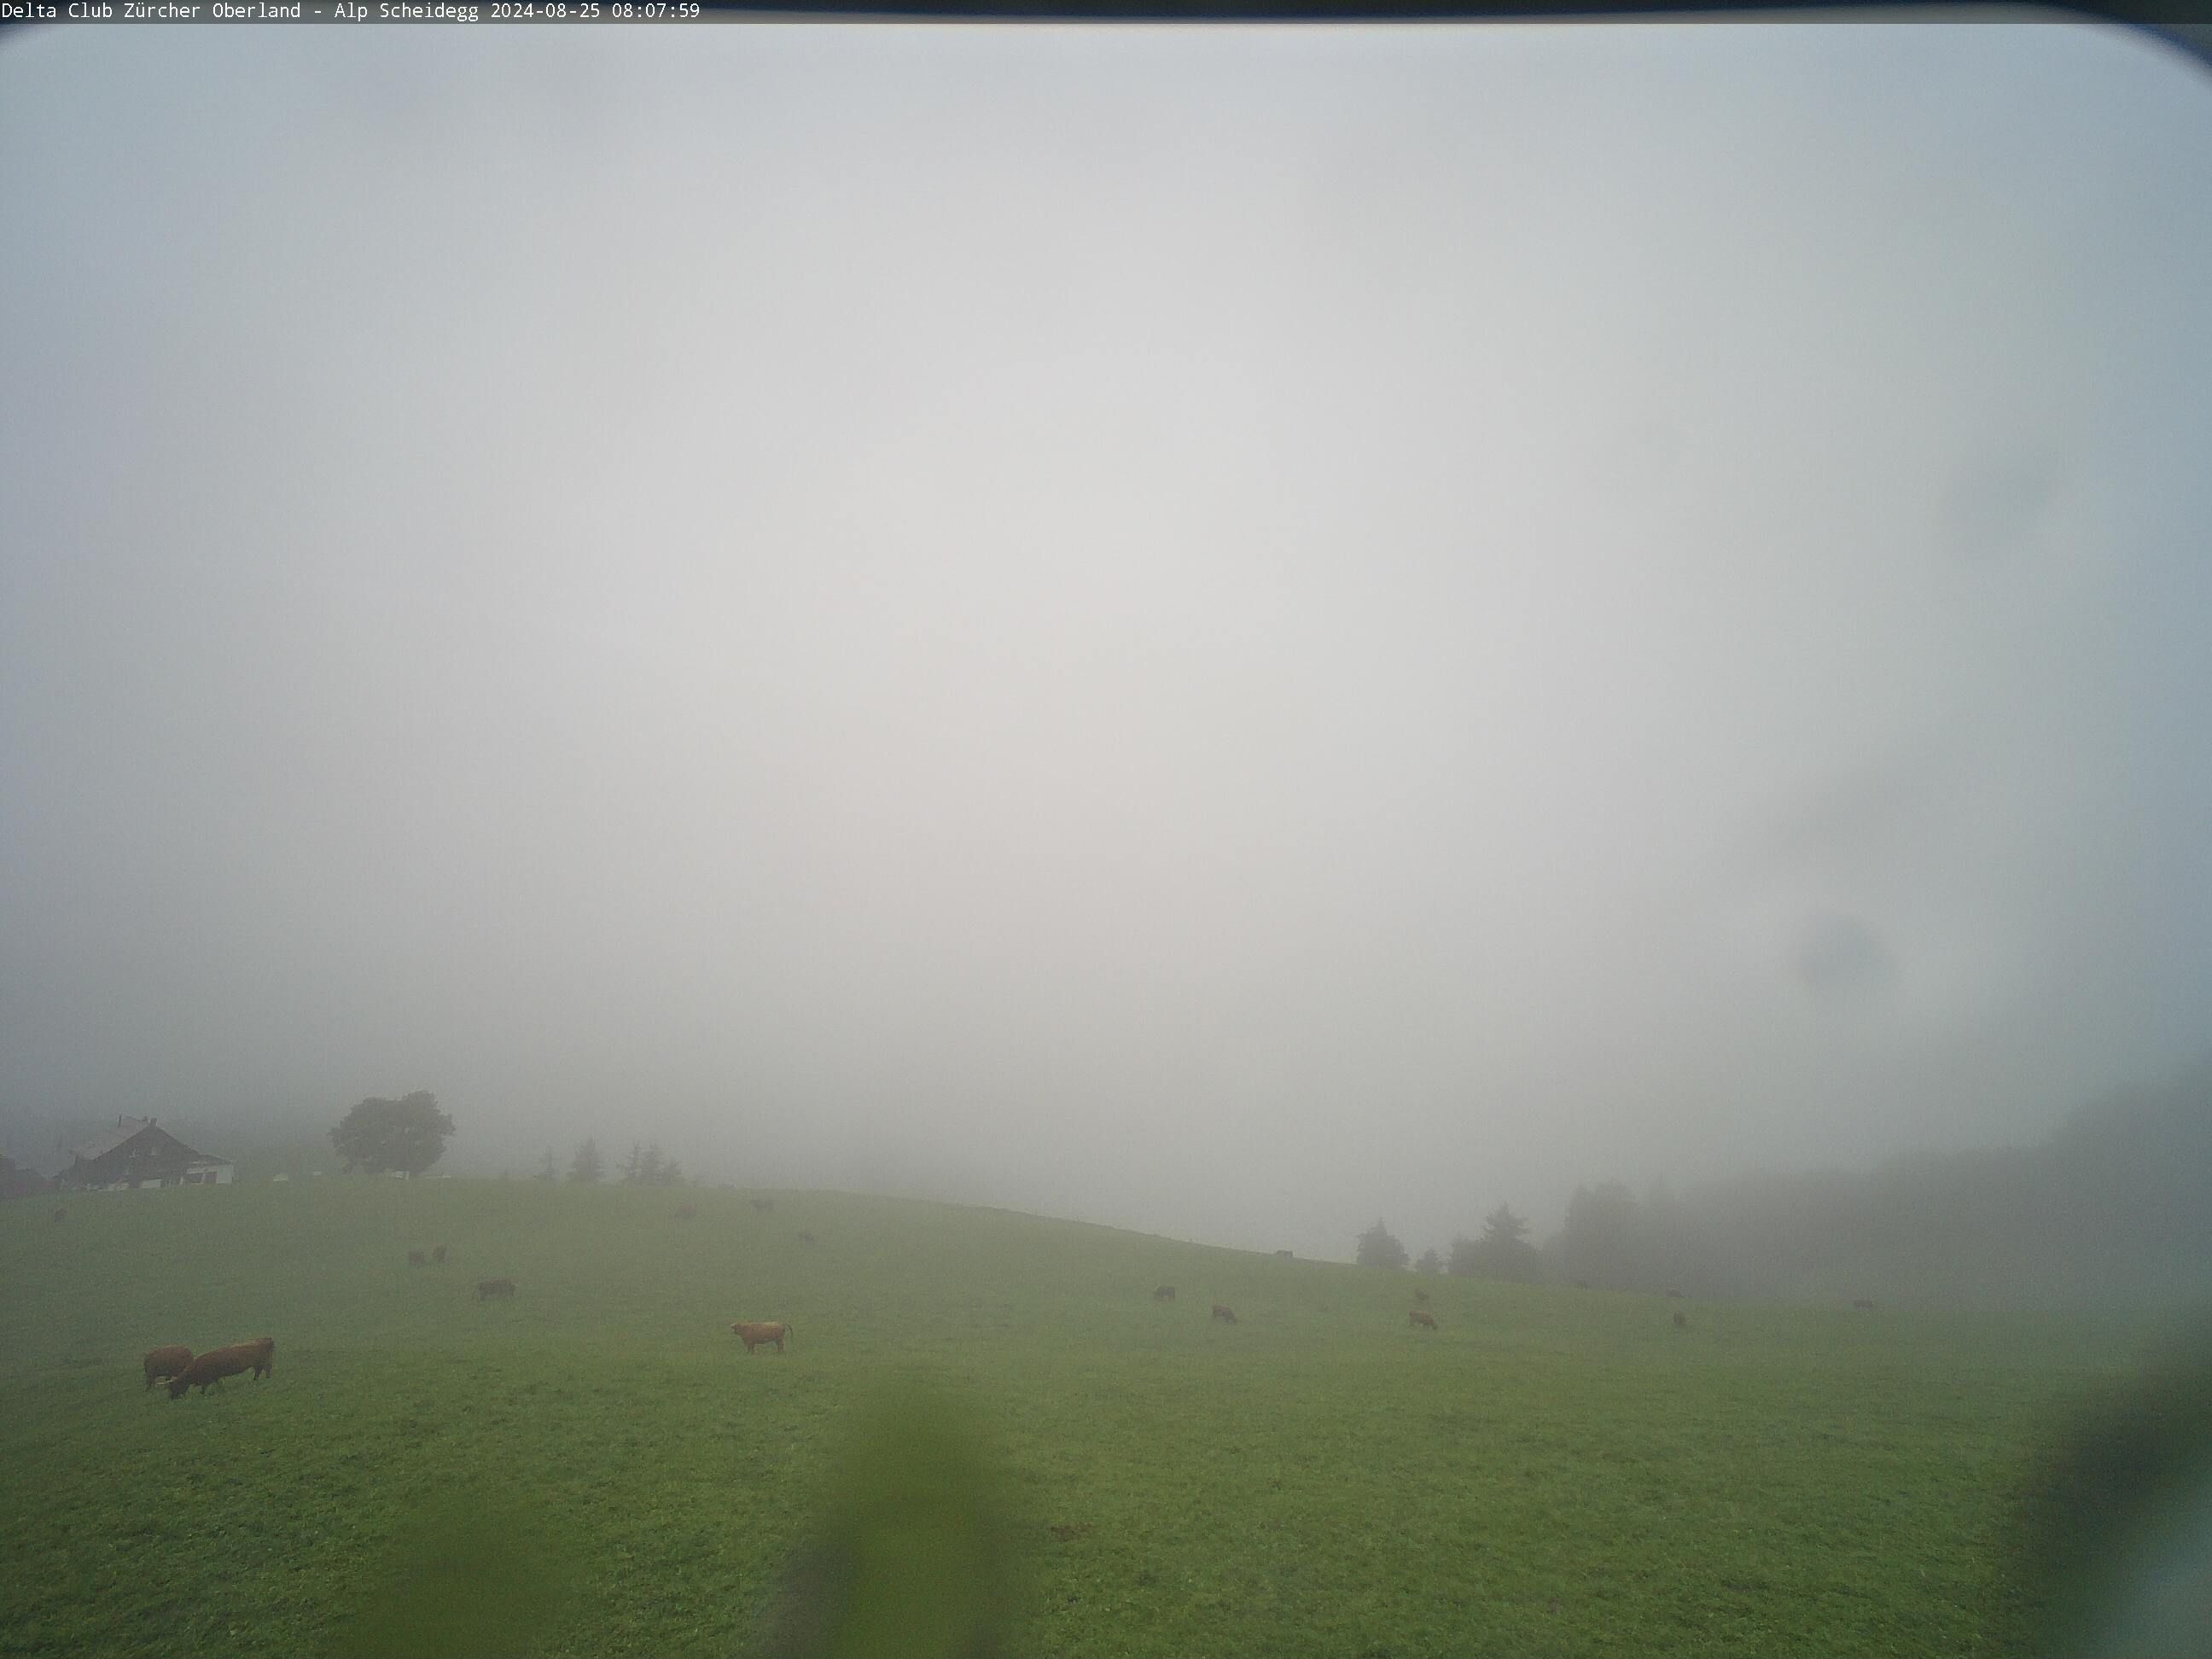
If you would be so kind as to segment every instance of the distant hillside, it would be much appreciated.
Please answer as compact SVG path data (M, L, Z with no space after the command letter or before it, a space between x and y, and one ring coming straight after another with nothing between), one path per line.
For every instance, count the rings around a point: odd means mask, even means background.
M1899 1158L1869 1173L1752 1176L1638 1199L1617 1183L1578 1193L1562 1231L1545 1249L1555 1276L1625 1288L1680 1288L1694 1294L1815 1300L1878 1297L1929 1304L1992 1307L2172 1305L2212 1298L2212 1206L2203 1190L2212 1164L2212 1061L2204 1061L2162 1087L2128 1091L2083 1109L2043 1145Z

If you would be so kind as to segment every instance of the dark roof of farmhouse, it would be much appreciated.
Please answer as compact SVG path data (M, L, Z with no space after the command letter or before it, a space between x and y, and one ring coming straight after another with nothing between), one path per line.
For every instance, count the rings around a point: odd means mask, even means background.
M124 1145L155 1123L153 1118L119 1117L115 1127L76 1147L72 1148L72 1156L91 1162Z
M190 1158L225 1163L186 1145L166 1129L159 1128L156 1118L118 1117L117 1126L73 1150L73 1157L85 1163L94 1163L152 1132L149 1150L164 1141L174 1148L176 1152Z

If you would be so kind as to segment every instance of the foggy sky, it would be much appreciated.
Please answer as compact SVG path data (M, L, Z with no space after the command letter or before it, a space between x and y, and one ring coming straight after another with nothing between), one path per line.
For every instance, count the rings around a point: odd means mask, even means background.
M1378 29L729 27L667 31L18 31L0 63L0 1115L245 1113L319 1132L362 1096L432 1088L459 1122L453 1166L526 1169L544 1146L650 1137L716 1179L917 1189L1237 1243L1338 1255L1379 1214L1418 1251L1507 1200L1549 1224L1577 1182L1871 1162L1902 1148L2036 1139L2081 1101L2199 1053L2212 1000L2212 77L2145 38L2078 27L1838 26Z

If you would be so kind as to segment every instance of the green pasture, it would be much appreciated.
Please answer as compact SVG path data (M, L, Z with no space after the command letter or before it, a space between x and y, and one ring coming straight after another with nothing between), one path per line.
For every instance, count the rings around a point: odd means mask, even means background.
M2084 1320L1721 1304L1440 1279L1242 1253L1005 1212L832 1194L637 1189L511 1182L328 1181L81 1196L0 1210L0 1654L304 1655L431 1651L726 1656L761 1650L833 1494L869 1479L858 1437L927 1401L977 1461L990 1549L1008 1564L1006 1653L1022 1656L1972 1655L2029 1652L2045 1594L2021 1569L2017 1495L2071 1406L2106 1387L2134 1356L2133 1332ZM142 1387L140 1354L163 1342L202 1348L273 1334L275 1375L176 1401ZM747 1355L726 1328L733 1319L788 1321L791 1351ZM1430 1291L1437 1333L1408 1326L1416 1285ZM478 1303L473 1285L511 1276L514 1300ZM447 1265L410 1268L406 1252L442 1243Z

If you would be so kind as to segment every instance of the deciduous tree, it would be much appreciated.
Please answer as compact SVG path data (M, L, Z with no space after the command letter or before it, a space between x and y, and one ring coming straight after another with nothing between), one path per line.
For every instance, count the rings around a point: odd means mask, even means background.
M455 1127L453 1119L439 1109L434 1094L420 1090L397 1100L373 1097L358 1102L331 1132L331 1139L348 1173L358 1169L372 1175L397 1171L413 1176L424 1173L437 1161Z

